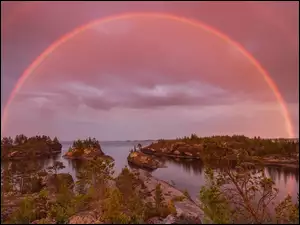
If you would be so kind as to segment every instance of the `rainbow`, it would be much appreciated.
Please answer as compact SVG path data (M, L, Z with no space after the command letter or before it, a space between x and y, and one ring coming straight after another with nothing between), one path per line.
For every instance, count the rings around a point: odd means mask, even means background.
M96 25L107 23L118 20L128 19L137 17L146 18L157 18L168 19L180 22L192 26L196 28L202 29L218 37L229 45L233 46L251 62L257 69L263 77L266 82L274 94L280 106L281 111L285 120L285 124L287 132L290 137L294 137L294 133L289 113L285 102L283 98L276 85L270 76L266 71L254 57L242 46L238 43L232 40L231 38L215 29L201 22L189 19L168 14L152 13L130 13L126 14L119 15L98 19L89 23L76 28L72 31L66 34L60 38L52 44L33 61L31 65L26 69L18 80L16 85L12 91L4 108L2 119L1 128L1 132L5 131L4 130L6 120L7 122L8 110L10 105L13 101L15 96L19 91L26 80L42 63L49 56L58 48L63 44L70 40L75 36Z

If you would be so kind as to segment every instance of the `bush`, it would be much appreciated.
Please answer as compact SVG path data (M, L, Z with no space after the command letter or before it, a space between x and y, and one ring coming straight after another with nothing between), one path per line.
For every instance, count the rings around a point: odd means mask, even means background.
M35 208L34 199L30 198L25 198L22 202L21 200L20 206L13 214L11 218L12 218L12 223L23 224L28 224L35 220L36 219Z

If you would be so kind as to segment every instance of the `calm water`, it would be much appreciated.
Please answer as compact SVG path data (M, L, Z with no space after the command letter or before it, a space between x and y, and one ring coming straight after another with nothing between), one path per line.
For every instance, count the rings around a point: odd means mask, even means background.
M197 197L201 186L205 184L203 165L198 161L185 161L167 160L166 163L167 168L160 168L151 173L158 178L171 183L175 183L175 186L179 189L184 190L184 189L188 190L193 199ZM295 201L299 190L299 173L298 169L285 169L273 167L266 167L265 171L267 175L272 177L280 191L278 198L278 200L283 199L289 192ZM144 146L150 144L150 141L140 141L138 142L102 142L101 145L103 151L115 159L115 173L118 174L127 163L127 159L130 149L131 149L140 142ZM68 149L72 143L63 143L63 149L62 154L57 156L56 160L62 161L66 168L65 168L59 172L63 172L70 173L76 180L76 168L78 168L78 162L76 162L62 158L62 156ZM44 160L43 162L39 161L44 167L50 166L54 160Z

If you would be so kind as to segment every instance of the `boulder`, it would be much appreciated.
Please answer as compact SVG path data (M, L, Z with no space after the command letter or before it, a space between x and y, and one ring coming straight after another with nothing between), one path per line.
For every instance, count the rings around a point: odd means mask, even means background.
M188 152L184 152L185 155L188 156L192 157L194 155L192 153Z
M177 149L176 151L174 151L175 156L176 155L180 155L180 153Z
M97 219L96 213L92 211L84 211L86 212L81 212L69 218L69 224L93 224L100 223Z

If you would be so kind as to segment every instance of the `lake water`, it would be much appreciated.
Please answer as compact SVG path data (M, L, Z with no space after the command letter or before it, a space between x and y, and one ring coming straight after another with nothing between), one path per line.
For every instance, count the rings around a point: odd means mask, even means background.
M166 168L160 168L152 172L154 176L170 183L175 183L175 186L181 190L187 189L193 199L198 196L200 189L205 183L204 172L204 168L200 161L186 161L166 160ZM267 176L270 176L275 182L280 191L278 196L278 200L283 199L288 193L296 200L299 189L299 173L298 169L293 169L270 167L266 167L265 169ZM128 165L127 159L130 149L131 149L140 142L144 147L152 142L150 141L130 141L126 142L101 142L102 151L111 156L115 159L115 173L118 174L124 166ZM59 172L70 173L76 180L76 168L78 168L77 162L75 161L65 159L61 156L68 150L72 143L64 142L63 147L62 154L58 155L56 159L64 163L65 168ZM43 161L43 166L50 166L54 160Z

